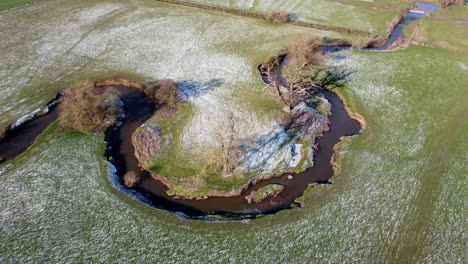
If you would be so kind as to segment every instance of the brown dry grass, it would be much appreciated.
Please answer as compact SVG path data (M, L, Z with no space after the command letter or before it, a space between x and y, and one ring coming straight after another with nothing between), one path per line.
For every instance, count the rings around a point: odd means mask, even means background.
M289 22L289 13L285 11L278 11L270 10L265 13L264 18L267 21L274 23L285 23Z
M152 100L156 101L159 105L167 105L173 108L180 99L178 93L178 87L175 81L170 79L164 79L148 85L143 90L148 97Z

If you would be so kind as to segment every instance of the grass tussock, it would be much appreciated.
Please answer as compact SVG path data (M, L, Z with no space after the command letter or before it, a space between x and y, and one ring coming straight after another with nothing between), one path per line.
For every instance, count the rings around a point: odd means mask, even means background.
M89 81L79 81L66 88L63 92L61 107L62 111L59 125L63 129L68 129L83 132L87 132L96 127L108 127L114 124L117 120L120 108L116 98L108 94L98 94L94 87L94 83Z
M267 21L274 23L286 23L290 21L290 17L288 12L284 11L278 11L270 10L265 13L264 18Z
M453 5L463 5L465 4L465 0L438 0L438 5L443 8Z

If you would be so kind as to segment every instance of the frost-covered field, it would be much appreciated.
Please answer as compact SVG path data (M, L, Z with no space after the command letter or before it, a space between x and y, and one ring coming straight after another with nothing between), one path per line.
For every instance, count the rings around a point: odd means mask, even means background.
M107 175L107 164L103 157L103 137L72 134L54 137L48 132L27 152L16 160L0 166L0 263L40 263L45 262L90 263L148 263L467 263L467 178L468 172L466 150L468 146L466 112L468 73L467 56L434 49L412 46L406 50L391 52L346 51L340 63L354 70L346 99L354 102L359 113L366 117L367 127L363 134L347 141L344 146L342 173L333 180L334 184L312 188L305 198L305 208L285 211L247 223L235 222L211 223L186 220L148 207L113 189ZM296 28L270 25L251 20L159 4L149 1L57 1L44 2L0 15L1 52L0 102L1 122L17 119L52 98L55 89L77 79L88 78L106 78L114 74L134 72L142 80L170 77L205 82L215 78L225 78L225 85L238 85L247 91L252 84L262 87L255 68L261 60L283 45L282 37L293 33ZM207 29L203 43L215 37L226 41L214 42L203 50L189 47L192 40L188 27L200 27L205 22L230 36L220 36ZM198 59L201 55L214 64L212 58L220 56L230 62L229 67L215 70ZM184 48L185 54L177 54L176 44ZM176 31L167 30L172 25L180 32L180 41ZM71 33L66 24L77 27ZM181 58L178 62L171 60L172 56ZM248 31L235 31L247 27ZM237 71L228 75L231 68Z
M255 68L264 60L273 53L283 48L289 37L305 30L297 27L269 25L265 22L228 15L224 15L148 1L110 1L75 3L64 1L61 3L42 3L8 12L0 17L0 27L4 28L1 34L5 40L0 43L3 61L0 65L0 84L3 96L0 100L3 106L0 110L0 125L10 122L43 101L58 88L76 79L94 79L110 77L114 74L128 73L146 81L167 78L172 78L181 83L185 99L193 106L193 116L185 126L180 146L187 146L183 153L193 146L213 143L213 124L219 124L233 111L237 120L236 133L244 138L259 138L279 129L271 110L276 107L272 97L264 96L268 93ZM268 150L255 160L269 160L262 173L268 175L281 163L286 164L290 155L290 147L278 148L281 141L277 141ZM46 15L44 9L51 9L52 16ZM324 32L308 30L312 35ZM269 152L276 154L270 159Z
M399 6L408 6L406 2L377 0L373 1L353 0L332 1L326 0L225 0L184 0L187 2L191 2L236 9L246 10L254 12L263 13L269 10L282 10L287 11L292 14L295 19L315 23L329 25L346 27L366 31L376 35L383 35L396 14L396 8Z

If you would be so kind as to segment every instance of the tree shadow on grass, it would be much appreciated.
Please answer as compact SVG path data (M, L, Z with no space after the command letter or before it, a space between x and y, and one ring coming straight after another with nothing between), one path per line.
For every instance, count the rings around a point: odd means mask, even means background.
M288 140L288 136L284 130L278 126L278 127L266 133L255 138L245 139L241 140L240 145L243 151L243 159L247 166L249 170L255 169L260 171L264 169L267 165L268 161L278 150L282 148L287 141Z
M337 68L333 69L322 69L315 72L310 78L318 84L322 88L328 90L332 90L338 88L344 87L348 82L348 77L357 71L355 70L351 70L344 68Z
M212 91L217 88L221 86L226 82L223 78L216 78L218 79L214 79L207 82L189 81L181 81L177 83L179 88L179 95L181 99L185 101L191 98L195 98L203 95Z

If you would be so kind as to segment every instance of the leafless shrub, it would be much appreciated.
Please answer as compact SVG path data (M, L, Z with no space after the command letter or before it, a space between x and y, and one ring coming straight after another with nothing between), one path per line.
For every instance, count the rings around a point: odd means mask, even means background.
M222 127L218 126L215 132L216 141L220 144L220 155L222 167L222 176L225 177L229 176L233 173L234 169L238 166L242 157L242 150L238 143L238 139L236 137L236 120L233 113L229 113L227 121Z
M289 59L302 66L311 65L315 65L319 64L322 60L323 56L323 51L322 53L321 47L323 43L322 39L314 36L301 35L297 35L291 39L288 50L288 55Z
M162 104L166 104L172 107L174 107L179 100L180 100L178 94L178 88L176 84L173 80L168 79L166 80L161 80L159 83L159 89L156 90L155 94L155 98Z
M123 177L124 185L129 188L134 188L139 183L141 179L140 175L133 171L128 171Z
M202 147L196 151L194 156L196 160L196 164L202 167L201 175L209 175L215 174L220 175L223 177L230 177L241 176L233 171L242 163L244 156L244 151L241 145L241 142L237 136L236 125L236 119L232 113L229 113L227 119L218 123L210 122L211 127L213 127L212 133L217 144L205 146Z
M278 11L270 10L265 13L264 18L266 20L273 23L285 23L289 22L289 13L285 11Z
M147 85L144 89L144 91L147 95L147 96L161 105L167 105L173 108L180 99L178 93L178 89L177 85L174 80L168 79L164 79L166 80L161 80L155 83Z
M71 85L63 91L61 106L62 111L60 121L60 127L66 129L70 129L82 132L86 132L99 125L104 126L111 126L117 119L118 106L114 97L104 94L97 94L94 88L94 83L89 81L81 81Z

